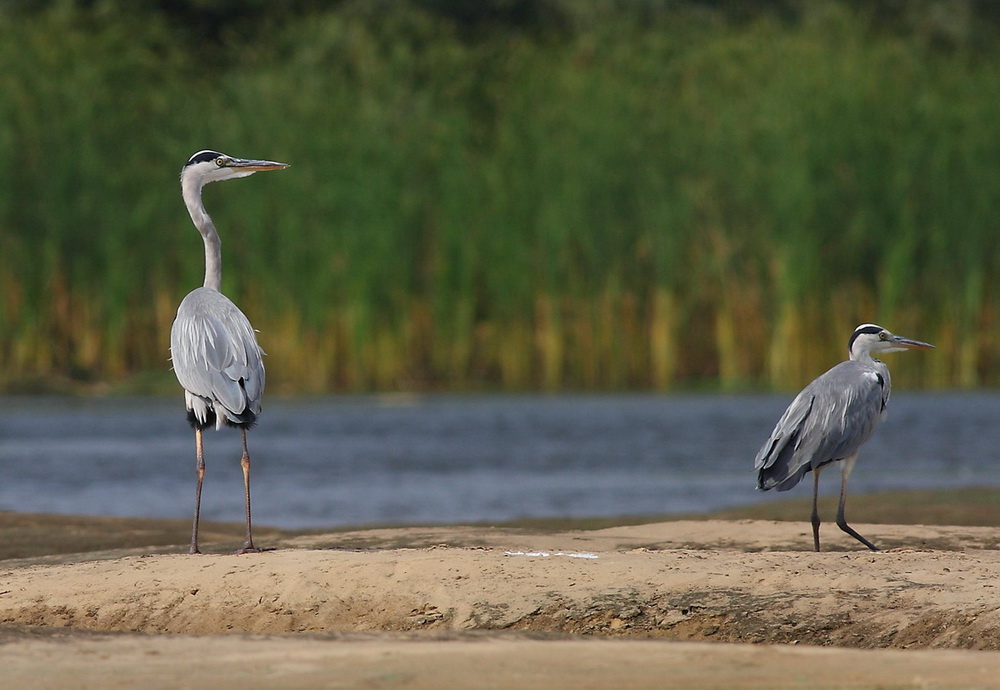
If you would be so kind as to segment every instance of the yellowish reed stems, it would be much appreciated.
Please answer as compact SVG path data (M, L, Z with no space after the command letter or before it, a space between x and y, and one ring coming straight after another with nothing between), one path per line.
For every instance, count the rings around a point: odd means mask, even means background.
M535 301L535 345L539 369L539 386L545 390L556 390L564 385L565 332L562 326L563 318L560 302L551 296L542 294Z
M800 387L822 372L811 364L810 352L821 346L811 344L823 339L814 337L815 329L811 326L818 322L810 320L807 309L800 304L784 303L779 310L768 349L768 379L772 387L779 389L792 389Z
M668 390L674 383L679 356L678 333L678 320L679 310L676 295L662 287L656 289L652 295L648 325L649 336L651 385L658 390Z
M496 351L497 365L499 369L500 380L503 386L510 389L518 389L529 388L534 384L532 373L533 366L532 355L534 348L532 329L522 321L518 320L503 324L502 329L495 333L499 346Z
M732 311L723 305L715 313L716 348L718 355L718 374L721 385L725 388L731 387L740 380L741 375L740 356L740 344Z

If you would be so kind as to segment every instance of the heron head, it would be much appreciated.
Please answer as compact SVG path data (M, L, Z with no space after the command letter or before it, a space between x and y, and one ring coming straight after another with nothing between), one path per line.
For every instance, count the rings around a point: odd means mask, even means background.
M897 352L909 349L931 349L935 347L927 343L896 335L884 328L874 324L862 324L855 329L849 341L849 351L852 360L878 353Z
M259 171L276 170L286 168L289 164L266 160L236 158L213 150L202 150L191 156L182 169L181 174L182 184L193 182L200 186L217 181L245 177Z

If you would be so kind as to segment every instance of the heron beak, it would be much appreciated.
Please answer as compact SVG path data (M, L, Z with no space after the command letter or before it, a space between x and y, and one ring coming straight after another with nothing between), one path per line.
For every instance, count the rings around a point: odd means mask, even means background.
M935 346L924 342L898 336L893 336L892 344L907 349L935 349Z
M289 164L278 162L265 160L245 159L232 159L231 163L227 167L235 168L249 173L261 171L266 171L283 169L289 167Z

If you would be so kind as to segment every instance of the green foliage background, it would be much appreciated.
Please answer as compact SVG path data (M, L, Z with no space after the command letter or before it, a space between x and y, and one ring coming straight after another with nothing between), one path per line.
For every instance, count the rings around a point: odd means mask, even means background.
M1000 247L1000 46L993 17L971 2L860 3L565 2L537 0L281 3L191 0L177 3L68 2L0 4L0 389L21 390L61 381L154 387L168 378L168 333L177 303L202 280L202 247L180 200L177 173L191 152L204 148L287 161L291 169L206 188L205 199L223 237L224 289L260 329L272 386L287 392L445 388L567 389L798 386L842 358L853 326L871 321L939 346L937 352L893 358L893 375L913 386L971 386L1000 384Z

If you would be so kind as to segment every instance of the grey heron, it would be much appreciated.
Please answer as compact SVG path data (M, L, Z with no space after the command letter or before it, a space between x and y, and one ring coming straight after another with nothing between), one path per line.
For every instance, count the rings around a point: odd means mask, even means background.
M757 489L787 491L795 486L807 472L813 471L813 506L811 518L815 551L820 550L817 498L820 471L828 465L840 462L841 484L836 524L844 531L875 552L878 548L848 525L844 515L848 479L857 460L859 449L871 436L885 415L891 387L889 371L886 365L871 355L910 349L932 349L933 345L895 335L878 325L862 324L855 329L848 343L849 359L835 366L808 384L793 400L756 456L754 468L757 473Z
M183 199L194 224L203 238L205 253L205 285L192 291L182 300L171 329L170 349L173 371L184 390L188 419L195 432L197 484L190 553L199 553L198 540L201 496L205 470L202 431L214 425L217 430L226 425L239 428L242 436L242 466L244 482L246 536L240 553L257 551L252 542L250 503L250 462L246 432L254 424L259 413L265 378L261 349L249 320L233 302L221 293L221 242L216 229L202 202L202 189L207 183L249 176L256 172L283 169L287 164L272 161L236 158L210 149L193 154L182 169L180 177Z

